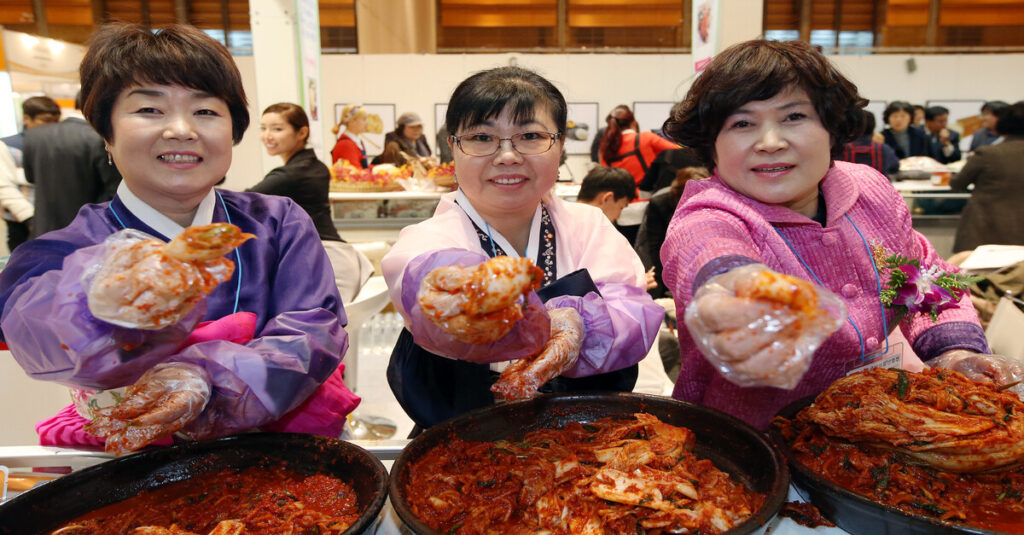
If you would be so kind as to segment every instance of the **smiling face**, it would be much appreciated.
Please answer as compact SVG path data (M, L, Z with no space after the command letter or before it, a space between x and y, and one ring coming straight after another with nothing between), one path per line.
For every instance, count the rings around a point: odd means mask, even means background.
M503 217L512 216L518 218L531 217L544 194L551 190L557 178L563 142L560 138L548 151L533 155L524 155L513 149L509 141L502 141L497 152L488 156L469 156L456 146L452 147L455 169L460 188L483 218L491 223ZM478 125L462 127L454 135L483 134L506 138L516 134L530 132L558 132L555 122L546 106L537 105L532 120L519 124L513 123L511 109L506 107L499 116L489 119Z
M285 162L289 161L293 155L304 148L308 134L308 128L304 126L297 131L280 113L269 112L263 115L260 122L260 138L270 156L282 156Z
M224 100L187 87L150 84L143 84L124 89L114 102L111 113L112 136L108 143L108 149L127 186L145 202L163 213L194 209L217 181L224 177L231 163L232 123L229 109Z
M815 215L817 207L818 185L829 169L831 140L806 92L798 88L789 88L767 100L749 102L733 112L726 120L715 141L714 148L718 173L724 182L739 193L763 203L784 206L810 217Z

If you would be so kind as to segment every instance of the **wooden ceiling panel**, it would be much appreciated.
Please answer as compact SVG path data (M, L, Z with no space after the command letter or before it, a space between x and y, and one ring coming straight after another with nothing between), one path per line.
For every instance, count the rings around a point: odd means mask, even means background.
M29 24L35 22L31 0L8 0L0 4L0 24Z
M673 0L623 1L619 0L570 0L567 19L570 27L658 27L677 26L683 23L684 18L682 1Z
M90 0L50 0L45 2L45 12L47 24L82 25L89 26L93 24L92 8Z

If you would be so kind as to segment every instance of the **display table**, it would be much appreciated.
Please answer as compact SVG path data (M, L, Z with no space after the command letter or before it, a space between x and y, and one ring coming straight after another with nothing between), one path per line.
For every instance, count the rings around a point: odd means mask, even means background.
M329 192L329 200L332 206L332 215L336 227L344 239L351 242L384 240L393 241L397 239L398 231L408 225L423 221L432 215L440 198L445 192L404 191L367 193L361 192ZM576 183L558 182L554 189L555 195L572 202L578 194L580 185Z

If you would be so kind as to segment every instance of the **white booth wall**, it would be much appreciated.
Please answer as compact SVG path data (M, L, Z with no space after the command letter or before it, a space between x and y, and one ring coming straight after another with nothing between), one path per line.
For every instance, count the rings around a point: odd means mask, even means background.
M322 105L325 117L324 147L333 147L333 137L330 131L335 103L395 104L397 114L415 110L423 119L426 132L436 132L433 105L446 102L456 84L472 72L511 63L537 70L556 84L569 102L598 102L600 119L616 105L644 101L678 101L685 95L693 76L692 60L688 54L549 54L376 55L324 55L321 60ZM966 55L844 55L830 57L869 100L887 101L901 99L920 104L932 100L1002 100L1013 102L1024 98L1024 54L972 54ZM231 189L243 189L257 183L268 170L262 170L258 123L260 110L251 107L252 123L244 139L235 149L233 163L225 186ZM256 93L253 57L236 57L250 101L255 107ZM582 169L587 156L572 156L571 164ZM917 69L909 73L906 61L913 58Z

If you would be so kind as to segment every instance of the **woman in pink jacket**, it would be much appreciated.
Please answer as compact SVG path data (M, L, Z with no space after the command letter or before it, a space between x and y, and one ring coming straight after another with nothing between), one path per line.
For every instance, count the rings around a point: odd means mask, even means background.
M955 271L913 227L905 202L884 176L869 167L834 160L844 143L859 129L864 98L822 55L807 43L755 40L735 45L713 59L666 124L666 132L683 145L694 148L714 172L709 179L689 182L670 226L662 252L666 284L671 288L679 311L687 310L687 329L680 329L681 370L673 396L721 409L763 429L778 410L791 401L820 392L833 381L896 348L888 348L887 335L897 326L895 313L881 305L880 292L887 282L885 269L879 271L874 258L897 253L945 271ZM820 294L826 289L844 301L849 318L834 323L835 333L820 332L818 341L786 337L746 326L769 315L783 325L794 320L792 311L766 313L756 300L738 296L735 289L763 270L790 275L813 283ZM964 371L987 366L997 381L1013 371L990 352L968 296L948 304L934 322L927 314L911 314L898 324L917 355L926 361L944 355L942 363ZM731 358L736 366L750 364L743 382L715 365L697 348L699 343ZM811 360L804 373L783 358L771 367L771 354L792 356L803 350ZM766 386L795 369L789 389Z

